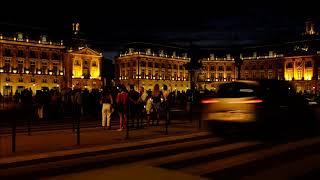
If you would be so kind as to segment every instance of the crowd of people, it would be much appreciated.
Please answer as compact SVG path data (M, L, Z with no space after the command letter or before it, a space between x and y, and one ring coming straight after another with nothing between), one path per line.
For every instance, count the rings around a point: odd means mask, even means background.
M6 97L6 101L16 104L21 104L23 108L30 108L34 120L50 120L55 119L59 120L66 116L78 117L83 116L90 116L96 118L101 119L101 126L105 129L111 129L111 119L119 120L120 125L118 130L121 131L126 128L127 124L131 127L141 128L150 126L151 125L159 125L161 115L166 111L168 107L176 105L185 107L192 98L189 95L191 91L173 91L169 92L167 86L164 86L162 91L158 84L156 84L153 89L146 90L140 86L137 92L134 85L130 85L129 91L124 85L113 86L107 87L102 90L94 89L89 92L86 88L85 90L67 88L59 90L55 89L47 90L49 89L38 90L34 92L30 89L25 89L19 93L18 91L13 95ZM5 99L0 94L0 99L3 103ZM127 122L130 115L129 122Z

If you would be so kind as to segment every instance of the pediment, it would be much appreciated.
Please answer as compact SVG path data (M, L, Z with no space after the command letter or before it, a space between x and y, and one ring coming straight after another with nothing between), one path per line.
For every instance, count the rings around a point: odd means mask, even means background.
M74 51L74 53L86 55L90 55L101 56L103 55L101 53L94 50L90 48L86 47L81 49L80 49L76 51Z

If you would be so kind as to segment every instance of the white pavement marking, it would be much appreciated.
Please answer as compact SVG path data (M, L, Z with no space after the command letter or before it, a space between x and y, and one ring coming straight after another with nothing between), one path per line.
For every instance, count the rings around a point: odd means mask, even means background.
M168 151L173 150L179 148L187 148L203 144L206 144L221 141L221 138L208 138L200 140L190 141L181 143L165 145L158 146L142 149L133 149L135 150L117 152L115 153L103 154L92 156L83 157L76 159L70 159L62 160L54 162L47 162L39 164L35 164L14 168L0 170L0 176L11 176L15 174L19 174L28 173L36 171L44 171L48 169L54 169L57 167L62 167L66 168L76 166L83 164L94 163L98 163L98 164L107 160L117 159L121 158L142 156L148 153L154 153L164 151Z
M285 144L278 145L274 147L262 150L251 152L246 153L218 160L213 161L203 164L201 164L184 168L180 169L182 171L193 174L198 175L204 175L210 173L216 172L221 170L233 167L239 165L241 165L259 160L266 158L292 150L303 147L320 143L320 138L316 136L316 138L309 139L292 142Z
M64 180L70 180L68 179L77 180L91 179L98 180L104 180L108 179L121 180L132 180L136 179L143 180L180 180L207 180L203 178L190 175L175 171L172 171L160 168L147 166L137 165L125 165L121 166L117 166L110 168L104 168L87 171L73 174L62 175L48 178L41 178L47 180L57 180L55 179Z
M263 143L251 141L246 141L244 142L239 142L231 144L224 145L210 148L203 149L203 150L188 152L170 156L153 159L138 162L140 163L138 164L146 164L154 166L159 166L163 164L170 163L178 162L179 161L191 159L201 157L205 157L211 154L221 153L238 149L257 145L261 144Z
M302 158L288 163L282 164L281 165L252 175L242 178L240 179L247 180L257 180L255 179L264 180L270 180L268 179L276 180L291 179L295 177L303 175L315 169L319 169L320 167L320 155L316 154L318 155L313 155Z

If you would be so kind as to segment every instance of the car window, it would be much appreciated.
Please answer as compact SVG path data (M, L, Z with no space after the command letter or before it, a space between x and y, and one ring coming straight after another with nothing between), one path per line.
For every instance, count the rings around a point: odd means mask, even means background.
M234 83L229 83L221 84L218 89L217 96L217 97L222 98L234 98L245 97L249 97L256 96L257 90L257 85L244 83L240 82L232 82Z

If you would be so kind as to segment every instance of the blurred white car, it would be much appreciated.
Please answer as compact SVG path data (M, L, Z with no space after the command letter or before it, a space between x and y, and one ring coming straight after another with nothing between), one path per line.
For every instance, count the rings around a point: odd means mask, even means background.
M229 123L238 124L251 124L257 127L268 127L273 128L280 127L284 127L303 122L303 121L308 122L309 120L308 102L303 97L298 95L291 84L287 81L269 80L261 80L257 81L240 81L228 82L222 83L218 88L216 95L206 97L201 100L202 109L201 113L204 124L231 124Z

